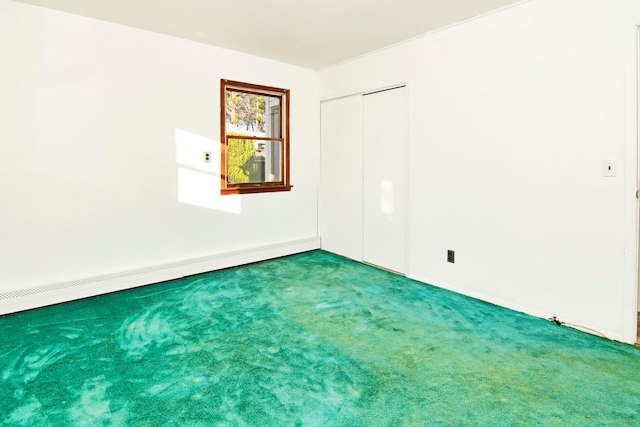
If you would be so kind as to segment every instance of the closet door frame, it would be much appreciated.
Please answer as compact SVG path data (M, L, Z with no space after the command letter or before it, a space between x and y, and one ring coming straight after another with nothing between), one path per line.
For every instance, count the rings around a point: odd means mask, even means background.
M404 88L405 92L404 102L405 126L402 130L405 156L403 164L404 171L404 268L402 272L394 271L405 275L409 273L408 263L409 257L409 197L409 128L409 85L405 82L397 82L371 89L355 92L338 94L321 100L321 134L319 179L320 187L318 193L318 233L322 240L321 248L358 261L368 263L363 259L364 231L364 209L363 202L364 184L363 161L365 145L364 136L364 119L363 114L364 96L395 89ZM336 181L327 180L328 176L334 173L331 168L325 168L324 161L331 161L331 155L325 148L325 135L323 131L325 127L322 122L323 104L350 98L356 98L360 100L359 123L361 130L356 149L360 151L360 164L355 168L360 171L360 175L354 181L337 183ZM336 244L336 237L341 231L341 226L336 226L336 213L341 208L337 206L328 206L326 205L341 198L346 194L350 194L355 200L360 200L360 218L351 224L359 228L357 232L348 234L347 239L360 235L359 250L354 246L353 242L345 244L352 249L345 248L342 244ZM340 195L337 199L331 193L336 189ZM326 183L330 183L333 188L326 188ZM333 151L335 147L330 147L329 151ZM379 267L384 268L384 266L375 265Z

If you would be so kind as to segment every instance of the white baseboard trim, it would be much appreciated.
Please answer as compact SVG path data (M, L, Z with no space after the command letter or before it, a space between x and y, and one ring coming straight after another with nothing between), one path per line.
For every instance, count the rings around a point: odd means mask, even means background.
M544 319L548 319L554 316L555 314L529 308L500 299L476 292L470 291L466 289L435 282L425 278L413 275L407 275L408 278L444 289L482 301L487 302L505 308L532 316ZM561 322L565 323L564 326L570 327L593 335L600 336L617 341L630 344L634 344L634 342L630 342L623 337L620 333L593 328L588 325L580 326L576 322L566 318L558 318Z
M186 260L182 261L183 275L187 276L231 267L299 253L321 248L320 247L320 238L310 238L308 239L293 241L281 244L276 244L237 251Z
M224 253L135 269L126 270L78 279L57 282L0 292L0 315L8 314L95 296L202 273L280 257L313 250L320 248L320 241L318 237L281 243Z

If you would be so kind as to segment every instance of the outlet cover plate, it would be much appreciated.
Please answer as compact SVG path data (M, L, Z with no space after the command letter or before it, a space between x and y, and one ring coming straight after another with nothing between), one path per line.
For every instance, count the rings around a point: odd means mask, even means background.
M448 250L447 253L447 262L454 263L455 263L455 251L451 250Z

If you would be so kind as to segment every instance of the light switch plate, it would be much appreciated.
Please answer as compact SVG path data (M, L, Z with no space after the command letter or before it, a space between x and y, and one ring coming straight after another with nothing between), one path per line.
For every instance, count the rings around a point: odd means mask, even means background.
M603 162L603 176L606 177L616 177L617 172L616 161L617 160L609 160L605 159Z

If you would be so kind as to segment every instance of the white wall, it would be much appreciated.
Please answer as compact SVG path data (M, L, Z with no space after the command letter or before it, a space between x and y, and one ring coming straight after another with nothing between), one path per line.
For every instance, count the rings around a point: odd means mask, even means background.
M640 3L633 0L626 0L625 6L626 10L624 22L625 52L625 60L626 64L625 71L625 132L626 138L625 165L626 169L625 178L625 196L637 191L640 187L640 157L638 151L640 144L640 137L638 133L640 117L638 106L640 102L640 91L638 85L640 78ZM640 223L640 211L638 207L638 202L631 197L625 197L625 225L629 225L629 230L633 230L632 224L636 223L636 234ZM637 288L625 286L625 302L629 305L624 312L636 311L640 312L640 293ZM640 261L631 259L634 253L626 254L625 265L625 277L638 279ZM625 235L625 247L633 248L635 244L640 245L640 239L636 243L634 234L628 231ZM640 249L635 255L640 257Z
M640 7L632 0L534 0L321 71L321 100L405 82L409 85L409 147L408 276L539 316L553 316L598 330L620 341L635 342L636 264L636 165L636 24L640 24ZM618 177L602 178L602 159L617 159ZM447 249L456 250L456 264L446 263Z
M41 284L309 238L317 235L317 179L319 144L317 72L180 39L5 0L0 0L0 292ZM219 197L219 80L225 78L291 89L291 192ZM204 149L214 153L211 165L201 161Z

